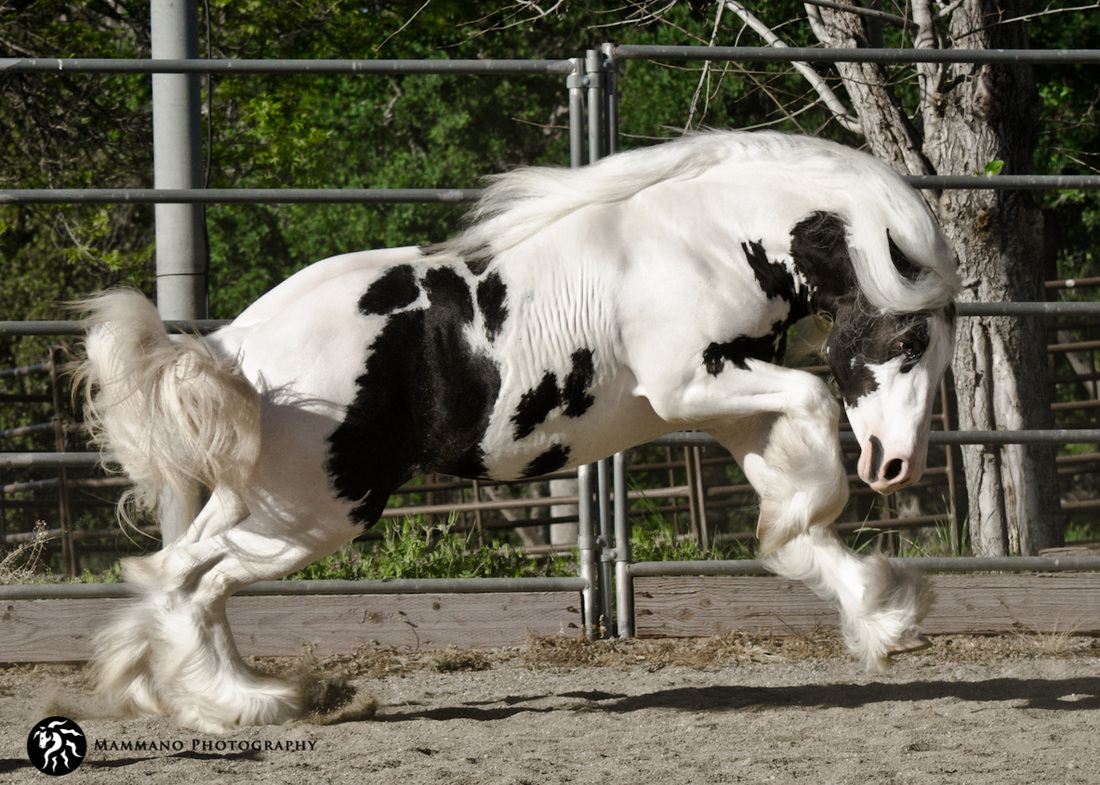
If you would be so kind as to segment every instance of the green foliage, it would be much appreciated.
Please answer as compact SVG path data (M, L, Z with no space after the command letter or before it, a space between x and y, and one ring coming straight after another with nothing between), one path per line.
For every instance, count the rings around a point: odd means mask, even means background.
M982 171L977 173L989 177L999 175L1005 165L1005 161L1001 160L994 160L987 163Z
M1064 538L1067 545L1077 542L1093 542L1100 541L1100 521L1092 515L1079 519L1075 519L1067 523L1064 534Z
M666 518L658 515L646 515L642 520L634 525L631 538L632 559L637 562L698 560L718 557L714 552L704 552L695 537L680 535Z
M961 551L955 544L950 518L945 518L938 521L932 526L915 531L895 533L898 538L897 556L902 557L957 557L969 555L965 550ZM962 543L968 542L968 522L963 522Z
M632 558L634 562L744 559L753 558L753 547L750 541L732 540L727 544L714 544L708 549L703 548L698 537L693 534L680 532L669 518L659 513L651 501L643 499L635 504L641 507L640 514L633 515L630 541Z
M471 533L456 532L453 521L446 524L430 524L419 518L410 517L383 522L383 540L372 543L355 543L328 557L308 566L290 577L294 579L342 579L346 580L558 576L575 574L575 567L565 560L554 558L541 567L495 538L480 547L474 547Z
M472 187L486 174L525 164L567 164L565 79L555 76L294 76L225 74L202 80L210 187ZM705 44L711 40L716 5L703 3L562 2L537 19L531 4L473 4L456 0L435 0L427 4L380 0L366 6L331 0L295 0L289 3L212 0L200 6L201 55L216 58L556 59L576 55L607 40L628 44ZM152 185L151 79L141 76L54 73L0 76L0 188L147 187ZM347 251L440 241L462 225L462 205L212 205L205 211L210 248L210 316L231 317L288 275L320 258ZM39 206L0 204L0 320L70 318L60 303L122 283L153 293L153 207L130 205ZM644 145L700 127L769 127L828 136L859 145L860 140L840 130L805 81L783 65L622 63L620 111L622 148ZM52 0L0 7L0 57L149 57L149 2L76 3ZM1094 66L1036 65L1042 117L1035 172L1076 174L1100 171L1100 138L1096 118L1100 89ZM1038 193L1060 278L1100 276L1095 237L1100 228L1100 191ZM1100 38L1100 14L1037 13L1028 25L1036 48L1084 48ZM790 0L747 3L792 46L814 45L804 4ZM0 338L0 369L42 362L46 338ZM0 428L45 421L53 414L46 405L6 405ZM761 40L726 10L715 44L758 45ZM890 70L903 106L912 116L920 99L911 65ZM655 524L638 540L687 553L692 547ZM52 434L5 443L5 449L52 449ZM884 46L912 46L912 32L886 24ZM22 381L1 391L16 394L41 393ZM819 64L814 69L838 89L835 70ZM891 13L907 13L907 5L899 2L882 4Z

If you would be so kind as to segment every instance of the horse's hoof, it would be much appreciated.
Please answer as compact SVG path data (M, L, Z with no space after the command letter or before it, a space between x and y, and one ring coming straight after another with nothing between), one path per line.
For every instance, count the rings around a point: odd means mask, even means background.
M893 656L901 654L911 653L927 649L932 646L932 641L923 635L918 635L912 638L903 639L898 641L889 647L887 652L888 656Z

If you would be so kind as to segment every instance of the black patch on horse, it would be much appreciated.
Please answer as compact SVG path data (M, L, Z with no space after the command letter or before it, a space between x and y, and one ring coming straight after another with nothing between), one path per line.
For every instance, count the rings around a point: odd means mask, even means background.
M583 348L575 351L571 357L572 366L560 389L556 373L550 371L546 372L538 385L524 393L511 419L514 427L513 438L517 441L531 434L539 424L545 422L552 412L560 406L564 405L563 415L573 418L581 417L596 401L589 391L594 381L595 373L592 349Z
M561 395L557 386L557 376L552 372L548 371L537 386L523 394L515 412L511 419L514 427L513 438L517 441L529 435L534 431L535 427L545 421L551 412L561 404Z
M794 296L794 281L789 270L783 265L770 260L760 242L751 242L740 245L759 285L769 299L780 299L791 301Z
M911 282L916 282L921 276L923 271L921 267L906 256L894 242L890 234L889 230L887 230L887 235L890 254L893 265L900 275Z
M847 228L843 219L837 214L818 210L797 223L791 231L791 256L796 268L806 279L814 293L815 307L833 313L838 299L849 293L855 286L854 274L847 242Z
M358 524L371 525L380 517L389 495L410 478L430 470L467 477L484 477L487 473L480 445L501 386L500 370L490 358L472 351L464 334L475 313L473 296L466 280L452 267L430 269L422 281L431 307L392 314L370 346L364 373L356 379L357 393L343 421L328 438L329 452L325 467L338 497L357 503L349 517Z
M480 276L486 271L493 260L494 256L491 247L488 243L484 243L476 248L461 254L461 258L469 270L476 276Z
M592 349L583 348L573 353L572 358L572 368L565 380L562 391L562 398L566 406L564 414L569 417L580 417L594 404L595 398L587 392L594 382L595 374Z
M713 342L703 351L703 362L707 372L716 377L725 369L726 361L731 362L740 370L748 370L747 359L755 359L770 363L780 361L785 351L785 335L786 325L782 322L777 322L772 325L771 332L760 337L739 336L731 341L723 343Z
M414 268L409 265L399 265L391 268L373 282L359 300L358 307L361 313L368 315L386 315L412 304L420 297L420 290L416 281Z
M487 336L491 342L500 334L508 314L507 307L505 303L507 288L498 272L495 271L478 283L476 294L478 306L484 316Z
M522 479L527 479L544 475L557 471L567 465L571 451L569 447L562 445L554 445L529 463L521 475Z

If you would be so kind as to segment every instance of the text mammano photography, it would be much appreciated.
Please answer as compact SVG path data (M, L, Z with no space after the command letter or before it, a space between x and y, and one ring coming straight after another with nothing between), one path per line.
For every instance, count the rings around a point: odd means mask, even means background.
M146 738L122 738L90 739L76 722L64 717L49 717L37 723L28 734L27 755L32 765L45 775L62 776L73 772L89 757L95 758L98 754L119 752L157 754L238 755L244 753L290 754L314 751L318 741L305 739L256 739L182 738L168 739Z

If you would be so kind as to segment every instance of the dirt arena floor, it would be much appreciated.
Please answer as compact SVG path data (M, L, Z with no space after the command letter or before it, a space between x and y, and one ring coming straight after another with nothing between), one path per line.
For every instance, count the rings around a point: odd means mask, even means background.
M904 658L887 675L867 675L826 636L813 639L760 639L733 635L710 640L602 642L539 640L524 648L489 652L368 653L353 657L261 661L261 668L309 675L320 713L283 727L248 728L220 737L198 734L161 719L102 719L86 700L83 668L57 665L0 667L0 783L265 783L445 785L452 783L590 783L602 785L653 783L851 783L861 785L965 783L1100 783L1100 641L1064 635L936 639L933 649ZM67 713L79 722L88 739L88 751L79 769L55 780L30 767L25 749L30 728L46 715ZM377 713L370 715L367 694L377 699Z

